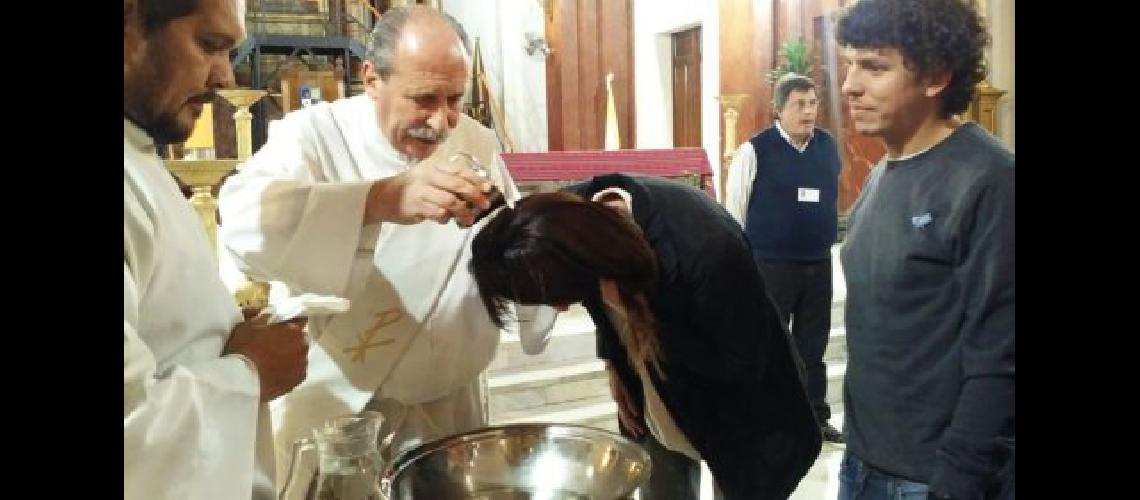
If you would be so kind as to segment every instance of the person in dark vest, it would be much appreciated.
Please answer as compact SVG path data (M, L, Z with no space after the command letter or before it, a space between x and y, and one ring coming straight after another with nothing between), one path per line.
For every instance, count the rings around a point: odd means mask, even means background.
M814 126L819 103L814 82L802 74L786 73L776 82L773 103L778 116L773 124L740 146L729 167L725 201L727 210L745 229L755 261L764 276L770 295L786 322L790 322L790 330L805 369L807 390L825 441L844 442L841 433L828 422L832 414L826 400L827 378L823 359L829 336L831 320L832 278L831 246L836 242L838 186L841 163L835 139L826 131Z
M598 354L606 363L622 429L636 436L650 436L662 446L695 461L704 459L726 500L784 500L790 496L820 453L822 439L798 371L798 360L785 326L765 290L765 282L755 265L743 232L722 207L704 193L684 183L659 178L609 174L566 188L564 192L533 194L495 215L472 240L470 269L490 316L502 325L511 303L565 306L582 301L597 328ZM687 481L674 467L658 462L654 455L650 480ZM640 498L663 498L659 490Z

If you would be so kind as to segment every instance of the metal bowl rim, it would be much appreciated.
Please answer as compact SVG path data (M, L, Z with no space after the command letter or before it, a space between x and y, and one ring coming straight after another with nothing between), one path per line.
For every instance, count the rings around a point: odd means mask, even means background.
M412 464L421 458L435 452L456 445L481 440L493 435L510 435L523 430L541 430L543 435L581 437L600 436L608 438L626 450L630 451L645 464L646 475L652 471L652 464L648 451L622 435L601 428L573 424L536 422L503 425L486 427L471 431L442 438L421 444L402 453L393 460L387 476L393 480Z

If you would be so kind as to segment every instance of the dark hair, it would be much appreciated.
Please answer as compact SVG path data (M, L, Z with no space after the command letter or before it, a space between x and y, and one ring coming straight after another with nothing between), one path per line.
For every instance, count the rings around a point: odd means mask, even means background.
M974 95L976 84L984 79L986 71L983 51L990 40L983 21L973 6L962 0L861 0L843 10L837 24L837 40L840 45L858 48L894 48L900 51L906 64L922 77L945 71L951 74L950 82L942 94L941 115L945 118L965 111Z
M792 72L787 72L776 81L773 97L774 113L778 116L786 103L789 95L793 91L806 91L815 89L816 85L809 77Z
M383 14L371 32L371 44L366 57L376 68L377 73L382 80L386 81L393 71L394 55L399 37L403 28L411 17L418 12L426 13L443 18L452 28L460 40L466 52L470 54L469 39L462 25L452 15L419 5L409 5L390 9Z
M200 0L138 0L138 6L145 34L149 34L162 28L172 20L193 14L198 8Z
M657 280L657 259L641 231L631 218L599 203L585 200L571 192L536 193L521 199L514 209L503 209L474 237L469 268L475 279L483 301L493 321L502 328L509 301L525 304L567 305L600 296L599 284L602 279L615 281L628 316L633 346L627 346L633 360L652 361L658 369L661 356L655 320L646 297L653 291Z

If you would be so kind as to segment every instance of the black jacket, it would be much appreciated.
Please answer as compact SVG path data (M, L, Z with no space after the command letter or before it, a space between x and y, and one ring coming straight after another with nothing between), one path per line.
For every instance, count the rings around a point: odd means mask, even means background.
M604 188L619 187L631 193L634 222L642 229L660 264L658 286L649 299L659 325L665 380L649 369L654 386L680 429L708 464L727 499L785 499L790 495L819 454L822 439L802 382L790 337L769 298L743 232L729 214L704 193L679 182L656 178L609 174L565 188L588 199ZM583 301L597 328L598 356L610 362L639 406L644 403L643 390L612 324L607 320L600 294Z

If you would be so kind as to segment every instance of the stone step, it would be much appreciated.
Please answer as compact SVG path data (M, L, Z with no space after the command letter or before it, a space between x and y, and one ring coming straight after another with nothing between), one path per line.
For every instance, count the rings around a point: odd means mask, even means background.
M550 340L542 353L535 355L524 354L517 336L504 335L497 354L488 371L489 415L492 424L527 422L550 422L589 425L613 431L617 430L616 406L611 398L603 362L595 357L596 342L593 323L581 307L577 306L560 316ZM827 400L834 416L842 411L842 390L847 358L845 327L835 321L837 314L833 309L833 324L824 358L827 369Z
M603 363L599 360L593 363L582 363L568 366L492 378L488 380L490 408L489 416L493 424L527 422L555 422L593 425L603 428L616 424L616 408L610 396ZM847 364L843 362L827 362L827 401L834 415L842 412L843 405L842 392ZM611 408L608 414L603 408Z
M547 407L540 411L506 412L500 415L491 414L491 425L502 425L520 423L565 423L591 426L617 432L617 425L616 404L607 393L603 399L599 398L592 401L584 402L579 401L563 403Z
M843 300L833 300L831 311L831 328L842 327L844 324L844 319L845 299Z
M840 326L834 327L830 330L828 344L825 350L824 359L825 363L843 361L847 360L847 353L846 330L841 324Z
M527 411L535 411L564 403L590 401L600 397L609 398L608 378L603 360L593 359L585 361L512 373L499 374L488 377L489 406L490 415Z
M544 350L537 354L528 354L524 352L518 339L503 337L497 349L496 355L488 367L487 374L492 376L516 373L597 359L596 352L596 338L594 332L590 331L563 333L551 336Z
M845 359L841 362L830 362L826 363L827 380L827 390L825 398L834 413L836 405L842 405L843 399L842 394L847 364Z
M554 423L566 423L596 427L618 433L616 404L607 396L585 401L575 401L528 411L514 412L507 412L500 414L491 413L491 425L502 425L516 423L533 423L537 422ZM828 400L832 415L831 423L838 428L842 428L844 406L840 390L833 390L838 397L829 397L834 392L830 389ZM841 381L836 385L833 378L829 383L829 388L843 385Z
M583 307L577 304L559 316L547 347L541 354L529 355L523 352L519 336L512 334L504 334L501 340L498 354L488 369L490 373L550 363L563 363L571 359L588 359L594 357L596 340L594 336L595 326ZM833 303L831 318L831 334L834 340L837 328L843 329L843 311L845 302L841 300Z
M575 362L596 359L596 338L594 333L595 327L584 311L580 314L562 314L544 351L534 355L524 353L518 335L503 335L495 357L489 366L487 372L489 376L542 368ZM829 334L829 341L824 358L826 362L846 358L846 332L841 319L837 322L833 313L832 327Z

